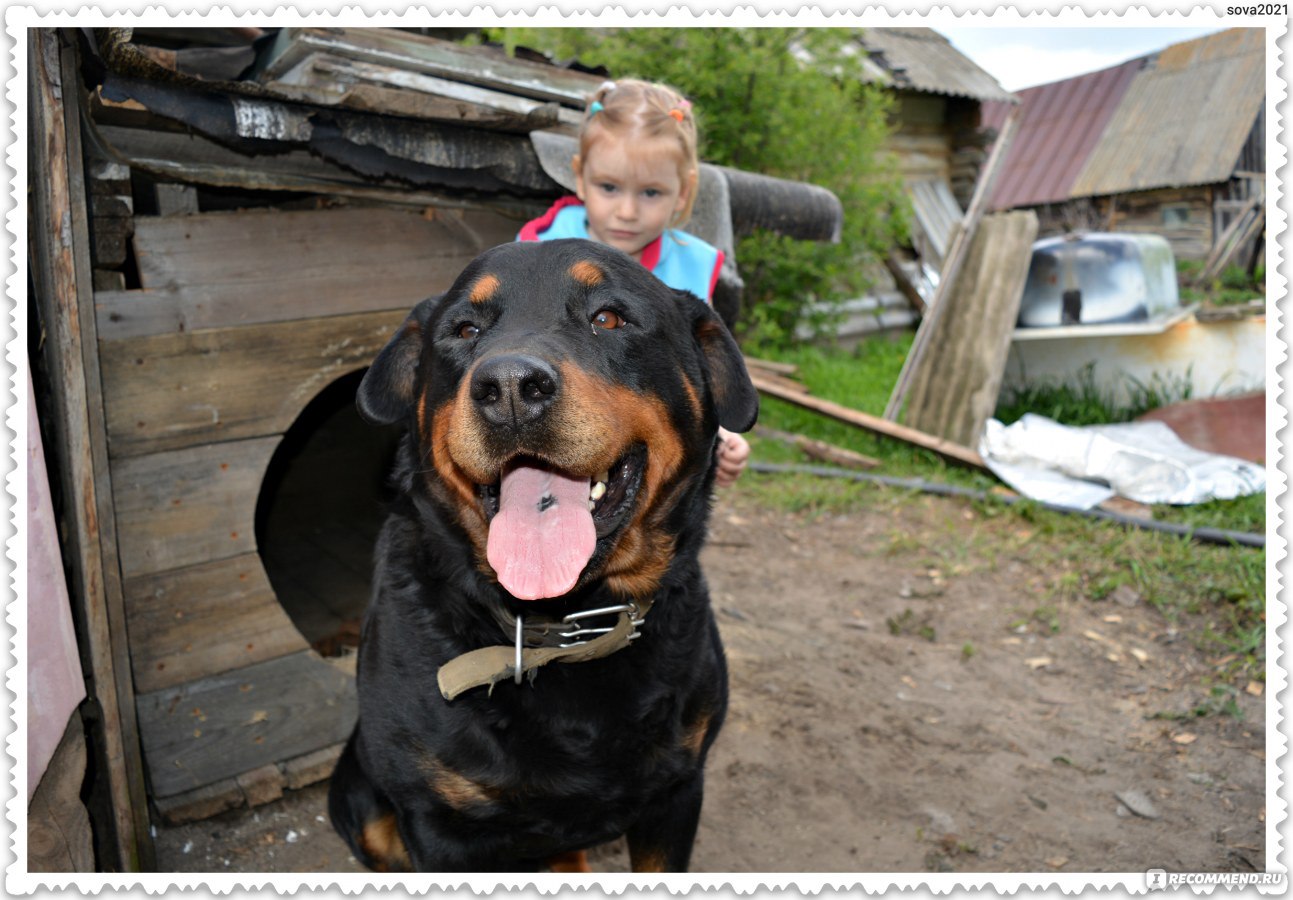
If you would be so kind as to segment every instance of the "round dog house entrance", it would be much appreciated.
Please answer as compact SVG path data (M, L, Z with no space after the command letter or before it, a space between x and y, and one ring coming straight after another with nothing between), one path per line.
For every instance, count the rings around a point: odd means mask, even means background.
M369 596L373 552L387 501L386 485L400 428L373 426L362 420L355 407L355 395L363 370L338 379L316 396L287 431L269 464L261 486L256 513L257 545L269 580L282 607L311 646L323 656L335 656L358 644L359 624Z

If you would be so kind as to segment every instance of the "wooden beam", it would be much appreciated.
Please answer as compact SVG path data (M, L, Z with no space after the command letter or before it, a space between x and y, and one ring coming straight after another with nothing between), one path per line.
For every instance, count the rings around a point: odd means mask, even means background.
M923 433L911 428L837 404L831 401L789 390L770 382L756 373L752 373L751 378L756 388L762 393L880 435L931 451L954 463L980 469L987 469L981 456L973 450Z
M868 470L876 468L883 464L879 460L827 442L809 438L803 435L786 432L762 426L756 426L755 432L758 436L772 439L795 447L812 459L849 469Z
M73 47L61 47L56 29L28 30L28 81L32 96L29 158L32 163L32 219L30 234L36 299L46 333L42 348L52 384L53 409L48 411L65 499L66 546L72 577L72 596L83 663L98 716L91 724L98 774L105 786L111 814L104 826L107 857L98 864L109 871L139 871L153 866L153 853L129 659L120 576L116 563L116 541L91 291L92 275L80 131L78 67Z
M1015 327L1038 226L1036 214L1028 210L986 215L977 230L955 292L942 300L948 307L929 336L932 351L913 373L903 421L915 429L967 446L977 446L985 424L994 411Z

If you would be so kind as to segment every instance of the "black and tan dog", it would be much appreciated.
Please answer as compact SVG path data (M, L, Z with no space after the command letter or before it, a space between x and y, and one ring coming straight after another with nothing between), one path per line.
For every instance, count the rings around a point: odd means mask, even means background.
M359 388L358 409L371 422L408 424L394 477L398 496L378 544L373 600L364 620L358 667L359 721L331 780L330 810L334 824L363 863L376 870L463 871L587 870L583 849L626 835L634 870L679 871L687 867L701 806L704 762L726 710L727 679L723 653L698 561L708 514L717 426L747 431L757 415L757 399L736 344L713 311L691 294L671 290L626 255L588 241L565 240L498 246L473 262L444 296L420 303L375 361Z

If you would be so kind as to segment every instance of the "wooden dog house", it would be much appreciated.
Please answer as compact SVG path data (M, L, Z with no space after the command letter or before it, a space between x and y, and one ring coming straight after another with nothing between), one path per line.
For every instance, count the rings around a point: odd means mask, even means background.
M81 393L88 398L86 483L79 489L65 466L69 517L84 517L83 544L69 548L90 608L104 603L104 635L117 666L95 669L120 723L122 758L107 763L116 796L143 800L170 822L198 818L326 778L356 715L353 674L318 651L346 644L348 622L362 603L392 434L359 424L352 405L356 380L416 301L444 289L479 251L513 239L520 224L562 193L573 145L568 128L600 78L396 30L285 30L250 46L214 28L203 39L228 46L191 47L192 34L46 31L33 36L33 81L46 87L49 122L67 129L67 144L33 156L71 173L67 198L38 192L33 228L57 221L64 201L81 252L64 261L71 285L60 283L58 247L42 243L33 294L44 326L84 345L81 360L64 360L56 341L42 370L68 421ZM839 229L839 201L818 188L705 166L698 230L729 251L741 230L768 226L800 238L831 239ZM726 275L726 312L733 317L740 286L734 267Z

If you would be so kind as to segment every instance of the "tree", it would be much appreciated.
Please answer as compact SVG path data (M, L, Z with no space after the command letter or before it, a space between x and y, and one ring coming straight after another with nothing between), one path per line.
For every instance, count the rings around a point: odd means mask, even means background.
M510 47L528 46L558 57L606 67L614 77L635 77L671 84L693 101L701 135L701 155L706 161L827 187L840 198L845 213L839 245L808 243L764 233L742 239L736 251L746 287L742 332L755 341L789 342L806 306L816 301L836 301L856 296L868 287L866 274L906 232L905 204L894 164L881 148L888 131L889 95L863 80L865 54L852 29L702 28L678 29L514 29L491 29L486 35Z

